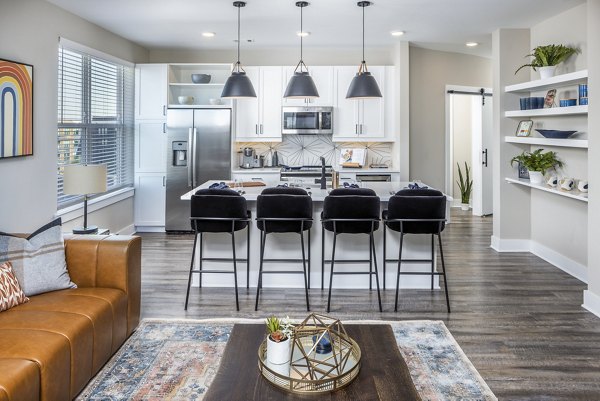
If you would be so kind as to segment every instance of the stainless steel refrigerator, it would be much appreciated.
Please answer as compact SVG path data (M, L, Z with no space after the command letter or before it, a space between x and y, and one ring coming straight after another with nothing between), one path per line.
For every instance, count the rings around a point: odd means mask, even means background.
M231 109L169 109L167 113L167 147L166 206L166 231L191 231L190 218L190 201L181 201L180 197L194 188L209 180L229 180L231 176Z

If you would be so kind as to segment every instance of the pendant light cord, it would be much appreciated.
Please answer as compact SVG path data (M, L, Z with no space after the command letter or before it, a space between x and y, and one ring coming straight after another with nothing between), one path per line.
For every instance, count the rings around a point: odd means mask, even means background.
M363 5L362 10L362 55L362 63L365 64L365 8Z
M240 17L241 7L237 7L238 9L238 31L237 56L237 61L236 65L237 69L237 72L239 72L240 64L240 25L241 27L240 20L241 19Z
M300 7L301 11L301 28L300 32L301 44L301 50L300 61L303 65L303 9L304 7L302 6ZM302 68L301 71L302 73Z

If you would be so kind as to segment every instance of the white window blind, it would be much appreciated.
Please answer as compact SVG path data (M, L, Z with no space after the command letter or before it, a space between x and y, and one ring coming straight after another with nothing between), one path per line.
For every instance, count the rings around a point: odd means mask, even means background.
M133 185L134 131L134 70L131 66L122 64L112 60L105 60L81 51L59 46L58 55L58 175L57 196L59 208L78 202L80 197L63 194L63 169L65 165L76 164L107 164L107 184L108 192Z

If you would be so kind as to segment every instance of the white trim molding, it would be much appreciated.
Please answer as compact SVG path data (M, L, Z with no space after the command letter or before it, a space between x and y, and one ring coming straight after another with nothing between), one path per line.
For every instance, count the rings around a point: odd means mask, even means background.
M587 283L588 279L586 266L563 255L535 241L524 239L501 239L492 235L490 247L498 252L529 252L551 264L583 282Z
M584 290L584 301L582 307L586 309L595 315L600 317L600 297L588 289L589 290Z
M88 214L129 198L134 196L134 187L127 187L95 198L88 201ZM71 221L83 216L83 202L81 202L76 204L57 210L56 216L62 218L63 223L66 222Z

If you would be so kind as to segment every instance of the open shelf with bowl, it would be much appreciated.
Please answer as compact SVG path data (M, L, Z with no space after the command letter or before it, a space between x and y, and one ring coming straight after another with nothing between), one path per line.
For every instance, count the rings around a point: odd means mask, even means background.
M221 99L220 95L223 89L225 83L231 72L231 64L170 64L168 74L168 99L169 107L174 108L185 108L202 107L225 108L231 107L232 103L229 99Z
M551 146L558 147L566 147L588 149L588 139L559 139L539 137L525 137L509 136L505 136L505 142L510 143L529 145Z

